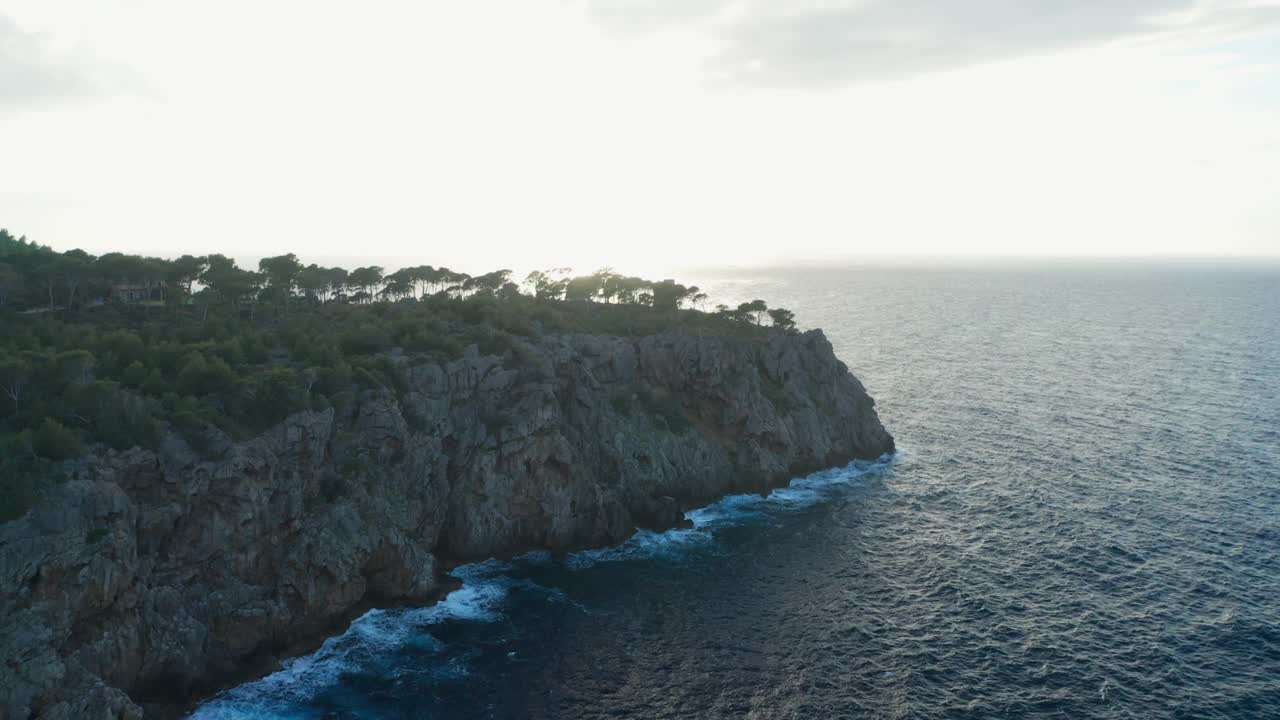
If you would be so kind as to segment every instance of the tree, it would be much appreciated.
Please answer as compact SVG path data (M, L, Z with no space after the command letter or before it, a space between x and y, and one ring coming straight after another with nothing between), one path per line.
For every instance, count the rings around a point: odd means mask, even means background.
M50 311L55 310L55 289L62 283L67 265L67 259L60 255L53 253L41 254L37 261L31 264L30 271L32 275L38 279L39 285L45 289L47 294L47 306Z
M796 326L794 312L781 308L768 309L768 314L772 321L774 327L787 331L793 331Z
M633 276L613 278L616 284L615 293L620 303L629 304L649 304L652 299L652 292L645 292L652 285L649 281Z
M54 254L50 249L28 241L25 237L17 238L6 230L0 230L0 305L18 304L30 307L47 303L52 304L49 300L48 286L41 283L44 279L39 272L39 267L46 262L46 257Z
M571 268L556 268L543 271L532 271L525 279L525 284L532 289L535 298L545 300L549 299L558 300L564 297L568 283L567 276L571 272Z
M433 288L433 294L441 292L448 283L450 278L454 276L453 272L446 267L436 268L428 273L429 277L427 283Z
M184 394L198 397L227 390L235 384L236 376L227 363L219 357L206 358L200 352L193 352L185 360L177 378L178 389Z
M415 288L415 273L413 268L403 268L392 273L385 278L387 284L382 293L384 297L400 299L413 295Z
M273 292L273 296L281 302L287 315L288 306L298 276L303 268L296 255L292 253L260 259L258 267Z
M67 292L66 307L71 308L74 304L77 293L82 284L89 278L94 257L83 250L73 249L63 253L62 268L63 282Z
M195 280L200 277L208 265L207 259L202 256L198 257L186 254L173 261L169 265L166 281L181 290L182 298L189 298L192 293L192 286Z
M326 302L331 286L329 274L326 269L315 264L311 264L299 272L296 279L296 285L306 296L313 297L321 303Z
M75 349L59 353L54 358L54 364L59 375L65 380L82 385L87 384L92 381L93 369L96 363L96 359L92 353L83 349Z
M11 400L15 415L21 411L21 404L32 378L33 373L31 365L23 358L9 355L0 355L0 391Z
M653 303L655 308L666 310L677 310L694 294L698 291L697 287L688 287L677 283L673 280L667 279L652 286Z
M206 287L192 295L192 300L202 308L201 323L207 321L209 307L219 300L218 293L210 287Z
M299 273L304 269L296 255L292 253L273 257L262 258L258 265L259 272L263 273L270 285L283 287L290 290L292 289Z
M0 307L4 307L10 302L10 298L20 293L23 287L22 276L12 265L5 263L0 263Z
M598 280L598 289L597 293L604 302L610 303L615 300L617 289L617 285L612 281L620 276L614 272L612 268L601 268L592 275Z
M346 281L351 285L361 289L366 299L372 299L383 279L383 268L378 266L359 267L351 272Z
M243 302L252 300L258 290L264 284L261 274L250 271L237 269L222 285L224 296L229 297L234 304L238 305Z
M326 268L324 272L328 280L329 286L329 292L332 298L342 294L347 285L349 273L346 269L339 267Z
M754 318L754 322L760 326L764 316L768 309L767 305L764 300L757 299L747 303L743 303L738 306L737 311L746 319Z
M108 253L99 257L93 264L93 273L99 282L103 284L105 291L110 292L113 285L146 285L162 268L156 264L161 262L156 259L118 253Z
M467 290L466 285L467 281L471 279L471 276L465 273L449 271L443 276L443 281L446 285L445 292L458 295L464 295Z
M605 278L598 273L590 275L574 277L567 282L564 291L565 301L591 302L603 288Z
M509 301L519 297L521 293L517 284L509 281L502 285L495 293L500 300Z
M208 255L208 265L199 280L215 291L222 300L237 305L254 296L262 283L262 276L256 273L238 268L233 260L220 254Z
M427 286L434 280L436 273L436 269L429 265L422 265L407 269L407 277L415 286L416 293L418 297L425 297L427 294Z
M81 445L79 437L54 419L46 417L32 435L31 441L32 451L39 456L58 461L68 459L79 455L81 451Z
M466 278L462 283L461 289L465 292L493 294L509 281L511 274L511 270L503 269L490 272L479 276Z
M379 294L385 299L392 300L398 300L412 295L414 290L414 285L408 274L402 271L387 276L385 286Z
M294 370L286 368L274 368L257 378L249 390L251 401L251 413L260 425L266 426L280 421L292 413L302 409L306 402L305 385Z
M609 302L627 302L626 296L627 292L627 278L621 275L610 272L603 279L601 291L602 296Z
M750 321L750 313L743 308L749 304L745 303L740 305L736 309L724 304L718 304L716 307L716 315L721 317L739 322L746 322Z

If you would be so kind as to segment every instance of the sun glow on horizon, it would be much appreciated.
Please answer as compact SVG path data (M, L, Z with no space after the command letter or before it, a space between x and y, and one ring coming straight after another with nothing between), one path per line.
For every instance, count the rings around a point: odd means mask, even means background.
M0 217L8 229L54 247L142 252L407 258L449 266L632 268L822 261L863 256L1280 255L1280 118L1274 56L1258 58L1229 39L1204 47L1184 41L1111 42L969 62L946 68L830 86L752 84L716 77L717 26L670 22L648 32L622 32L598 21L590 3L501 1L445 6L376 2L358 12L302 2L197 7L147 0L128 4L59 0L19 0L6 9L21 34L41 33L51 58L93 59L118 89L102 95L0 104L0 152L8 169L0 183Z

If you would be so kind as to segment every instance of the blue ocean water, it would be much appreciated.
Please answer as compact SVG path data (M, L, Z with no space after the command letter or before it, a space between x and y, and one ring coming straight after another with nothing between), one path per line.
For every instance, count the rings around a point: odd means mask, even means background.
M458 568L463 587L432 608L372 611L313 655L291 661L282 672L221 694L195 712L199 720L360 718L1280 718L1280 271L1273 267L1131 263L971 268L831 268L706 277L718 298L762 297L796 310L803 325L824 327L840 355L878 400L881 416L902 449L898 456L815 474L771 495L734 497L690 514L694 528L640 534L621 547L559 556L538 554Z

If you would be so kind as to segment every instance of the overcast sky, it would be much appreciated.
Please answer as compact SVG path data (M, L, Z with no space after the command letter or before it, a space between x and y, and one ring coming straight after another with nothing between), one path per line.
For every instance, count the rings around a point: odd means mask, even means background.
M294 250L305 258L403 258L458 267L572 265L581 269L828 259L869 254L1199 254L1280 255L1280 0L476 0L338 3L319 0L0 0L0 225L55 247L173 254L216 251L248 257Z

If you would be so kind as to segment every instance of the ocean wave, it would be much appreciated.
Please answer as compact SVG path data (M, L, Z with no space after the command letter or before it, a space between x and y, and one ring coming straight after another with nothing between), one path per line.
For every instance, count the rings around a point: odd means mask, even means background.
M345 633L327 639L318 651L286 661L281 671L222 693L198 709L190 720L307 720L324 716L305 708L322 693L339 685L345 675L375 669L404 650L441 655L440 677L459 677L467 675L466 657L444 657L446 645L429 632L434 626L464 622L493 623L503 618L503 606L513 588L542 594L551 602L566 602L585 612L586 608L572 601L563 590L512 575L518 568L559 564L573 572L609 562L682 558L689 550L713 544L718 529L758 521L769 516L809 507L829 499L835 490L867 476L885 472L902 458L902 451L873 461L857 461L844 467L814 473L764 495L734 495L684 514L693 526L657 532L642 529L620 545L609 548L573 552L560 557L545 551L528 552L509 561L491 560L459 566L449 573L463 584L434 605L420 608L371 610L354 621Z
M224 692L200 708L191 716L192 720L301 720L318 716L299 709L324 691L338 685L345 675L379 666L398 653L408 650L423 654L442 654L446 646L429 632L430 627L451 622L494 622L502 617L501 607L509 588L508 579L496 575L503 567L495 561L459 568L463 585L432 606L411 609L371 610L354 621L344 633L327 639L317 652L286 661L282 669L261 679ZM448 659L441 669L441 676L465 675L465 668L456 666L455 659Z
M726 527L767 520L776 514L808 508L830 499L833 492L864 477L884 472L902 459L904 453L900 452L871 461L856 461L843 467L822 471L794 480L786 486L766 494L744 494L729 496L709 505L686 512L685 517L693 526L688 528L676 528L658 532L641 530L620 545L608 548L580 551L568 554L563 561L566 567L576 570L587 569L600 563L682 557L687 551L713 543L716 530Z

